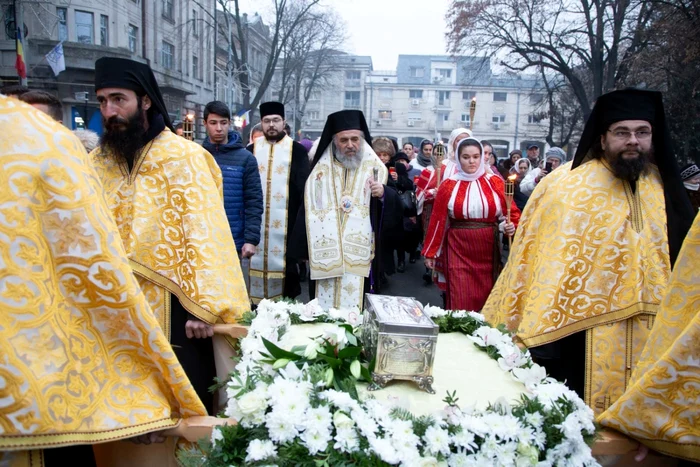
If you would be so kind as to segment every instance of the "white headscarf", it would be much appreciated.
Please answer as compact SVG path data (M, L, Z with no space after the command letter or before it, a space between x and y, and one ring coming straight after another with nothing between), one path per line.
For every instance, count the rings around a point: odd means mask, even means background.
M523 176L528 174L528 173L532 171L532 166L530 160L526 157L517 160L515 165L511 168L511 172L518 174L520 174L519 167L520 163L523 161L527 162L528 167L526 171L523 175Z
M457 168L457 172L450 178L457 180L470 181L475 181L481 177L486 173L484 159L483 155L484 151L480 141L472 137L468 137L460 141L455 152L456 157L455 164ZM461 163L458 159L459 154L462 146L469 142L477 143L480 149L480 164L475 173L471 174L466 173L462 168Z
M454 144L457 137L462 134L467 134L468 137L472 137L472 132L465 128L457 128L451 132L448 142L448 150L447 159L451 161L457 162L457 159L455 155L455 151Z

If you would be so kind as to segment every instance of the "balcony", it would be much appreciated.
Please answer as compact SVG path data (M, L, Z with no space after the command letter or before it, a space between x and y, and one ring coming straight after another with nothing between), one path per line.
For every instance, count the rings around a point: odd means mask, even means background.
M448 99L437 99L436 102L436 106L439 108L451 108L451 101Z
M345 100L344 103L344 109L348 109L359 110L361 109L361 105L359 100Z
M362 84L361 79L345 79L345 87L348 88L357 88L361 87Z

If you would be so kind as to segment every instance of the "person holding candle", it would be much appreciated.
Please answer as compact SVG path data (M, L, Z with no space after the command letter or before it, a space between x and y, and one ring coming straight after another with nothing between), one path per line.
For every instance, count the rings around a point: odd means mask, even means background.
M500 271L501 264L498 240L499 231L509 236L513 236L520 216L520 211L511 200L511 220L506 218L507 207L503 180L494 175L486 173L482 144L477 140L468 136L457 145L456 173L440 184L425 240L423 252L427 268L434 268L438 256L444 264L445 283L437 283L446 291L446 308L457 310L481 310Z

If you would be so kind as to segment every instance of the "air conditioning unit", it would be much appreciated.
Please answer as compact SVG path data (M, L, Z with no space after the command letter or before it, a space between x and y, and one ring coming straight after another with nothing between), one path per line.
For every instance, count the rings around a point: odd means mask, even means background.
M311 126L311 121L305 121L305 126Z
M494 130L498 130L500 129L500 125L502 125L498 122L494 122L493 124L493 128Z
M376 126L381 126L381 120L376 120Z
M420 99L412 99L411 104L411 105L416 106L420 105Z
M413 120L408 120L407 125L409 127L414 127L415 125L415 121Z

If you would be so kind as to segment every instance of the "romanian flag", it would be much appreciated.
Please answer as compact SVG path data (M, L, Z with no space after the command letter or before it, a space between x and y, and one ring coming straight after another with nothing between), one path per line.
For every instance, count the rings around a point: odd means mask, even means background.
M247 111L240 114L241 128L245 128L250 122L250 110Z
M21 79L26 79L27 75L27 71L23 48L23 42L22 31L20 27L16 27L16 60L15 67L17 71L18 75Z

